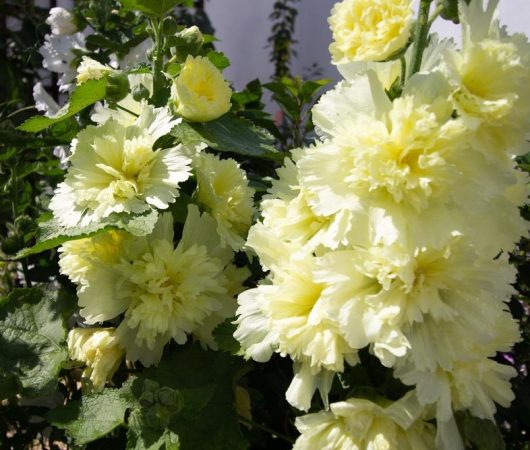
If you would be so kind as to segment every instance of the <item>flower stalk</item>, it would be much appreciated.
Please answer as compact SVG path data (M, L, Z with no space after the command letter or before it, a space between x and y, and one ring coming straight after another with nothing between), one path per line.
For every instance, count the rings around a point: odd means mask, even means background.
M421 0L420 3L418 17L416 25L413 45L412 58L409 68L408 78L409 78L420 70L424 51L427 46L429 29L432 22L429 19L429 13L432 0Z

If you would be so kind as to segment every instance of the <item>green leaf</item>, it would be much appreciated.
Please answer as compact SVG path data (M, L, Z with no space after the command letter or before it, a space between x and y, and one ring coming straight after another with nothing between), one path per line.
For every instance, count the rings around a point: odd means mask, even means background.
M236 325L232 323L233 319L231 321L230 319L224 322L223 322L217 326L213 332L214 339L218 345L220 350L227 352L233 355L237 355L240 351L241 347L238 341L233 336L236 329Z
M98 80L89 80L77 87L72 94L68 103L53 117L37 116L31 118L27 120L17 128L18 130L35 133L41 131L54 124L71 117L85 108L105 98L107 87L106 77Z
M104 436L119 426L125 424L125 414L128 408L132 406L129 396L124 395L124 391L128 391L129 384L126 385L120 389L106 389L99 393L93 394L83 395L80 401L74 401L69 403L63 407L50 411L46 416L52 425L65 430L75 441L79 445L87 444Z
M459 19L458 0L437 0L437 7L443 8L440 14L442 18L446 19L458 24L460 20ZM465 0L466 3L469 4L471 0Z
M31 247L23 249L15 255L15 259L19 259L49 250L69 241L89 237L99 233L113 229L122 229L136 236L143 236L152 232L158 218L158 213L155 209L140 215L114 214L99 222L93 223L87 226L67 228L61 225L54 219L39 224L39 236L35 245Z
M127 450L180 450L180 445L179 438L177 434L167 429L162 431L148 427L143 424L142 419L137 417L140 413L138 411L134 411L131 415L130 420L133 426L130 426L127 435Z
M166 410L160 407L152 409L161 403L160 393L158 401L153 403L149 411L144 408L140 424L144 424L144 442L154 442L169 430L179 438L180 448L188 450L242 450L247 448L247 443L238 427L238 416L235 410L234 385L235 381L246 369L247 365L243 360L222 352L204 351L198 344L176 351L161 362L158 367L147 369L140 377L156 382L161 387L158 392L165 388L170 388L178 391L181 399L180 407L168 415ZM141 431L142 425L130 423L129 427L134 427L134 437ZM152 419L148 424L150 429L145 428L147 417L159 418L158 426ZM136 447L131 444L129 448L137 450L150 447ZM151 432L159 428L158 437Z
M179 139L181 143L188 144L202 142L217 150L235 153L245 156L267 158L280 161L284 158L274 147L274 140L271 134L267 131L254 125L251 122L231 114L225 114L225 115L213 121L201 123L193 123L183 122L173 128L171 134Z
M212 50L211 50L207 53L207 57L217 69L221 70L221 71L230 66L230 62L228 58L224 53Z
M10 383L17 382L23 394L30 396L44 395L56 389L58 373L68 357L65 342L67 333L65 323L75 308L76 302L70 295L64 292L50 289L45 293L41 290L36 288L27 288L13 290L8 296L0 299L0 377L4 380L0 390L5 391Z
M461 411L456 413L456 420L461 433L465 441L474 445L477 450L505 450L505 445L501 433L495 423L487 419L482 419L473 416L467 411L463 412Z
M149 16L154 17L162 17L166 13L175 7L183 2L185 0L120 0L124 10L130 10L139 11Z

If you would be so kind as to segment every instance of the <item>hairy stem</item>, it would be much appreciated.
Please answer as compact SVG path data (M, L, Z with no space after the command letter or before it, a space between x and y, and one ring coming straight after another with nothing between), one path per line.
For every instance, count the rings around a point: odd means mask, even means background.
M428 42L428 35L431 22L429 20L429 12L431 4L433 0L420 0L420 3L418 17L416 25L414 38L411 63L409 67L408 78L409 78L420 70L423 54Z
M163 47L162 24L159 20L155 19L151 19L151 26L153 29L155 45L153 52L153 65L152 69L153 79L153 97L156 101L157 97L157 93L163 88L164 84L164 76L162 72L163 68Z

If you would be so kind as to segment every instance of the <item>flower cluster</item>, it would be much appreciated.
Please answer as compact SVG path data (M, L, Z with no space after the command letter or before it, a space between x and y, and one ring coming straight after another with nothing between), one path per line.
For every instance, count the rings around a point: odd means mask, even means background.
M509 36L496 19L496 1L484 8L482 0L459 4L463 38L461 51L450 41L439 42L434 36L424 54L420 72L400 80L399 61L380 62L405 45L410 24L410 2L394 1L364 2L345 0L334 7L330 21L335 39L330 49L344 79L313 108L313 119L321 139L313 147L293 150L261 206L262 220L251 228L247 243L270 273L260 286L240 294L236 336L246 357L265 362L275 352L294 360L294 377L286 395L290 404L307 411L317 388L326 406L334 374L359 362L358 351L366 347L383 365L393 369L394 376L410 387L424 417L437 419L436 448L463 448L452 411L469 410L473 415L493 420L495 405L508 406L513 397L509 381L515 371L490 359L499 351L507 351L519 338L518 328L504 303L512 293L515 270L509 265L507 253L528 229L518 210L527 198L526 179L516 169L515 157L524 151L526 133L530 130L530 115L527 111L530 94L530 46L524 35ZM419 437L413 423L395 425L386 417L384 408L353 399L330 406L331 411L301 418L297 424L302 434L294 448L361 448L381 445L385 448L433 448L431 437ZM413 53L409 48L400 64L412 65ZM360 34L368 26L373 34Z
M249 274L247 269L234 266L234 253L242 249L252 220L254 190L250 187L245 173L235 160L208 153L203 142L185 144L170 136L170 131L184 121L212 121L229 111L232 91L219 70L205 57L188 55L174 80L161 79L163 83L172 84L171 97L165 102L153 102L156 87L155 76L142 70L127 70L128 62L111 61L103 64L87 56L81 57L76 71L64 73L63 91L70 88L77 79L77 89L90 80L103 80L106 84L107 99L95 105L90 118L92 123L78 132L64 161L67 167L64 181L57 186L49 205L56 223L77 239L67 241L59 248L61 272L77 285L78 301L84 328L75 328L69 333L68 346L70 357L86 366L83 375L91 388L99 392L113 375L123 359L149 366L160 362L164 348L171 340L183 345L191 336L205 347L217 348L212 333L216 326L234 315L237 305L235 298ZM64 39L80 38L72 13L56 7L48 19L54 35L48 37L45 49L54 50L54 36ZM131 220L157 217L155 226L135 234L121 228ZM51 116L61 112L40 85L34 89L42 108ZM74 54L70 52L62 61L72 69ZM69 50L76 48L64 41ZM96 232L87 236L87 228ZM169 210L178 199L179 205ZM190 29L196 36L198 29Z
M161 215L152 233L146 236L136 237L122 231L112 231L87 238L68 242L61 246L60 270L78 284L78 294L81 313L87 325L114 319L123 314L123 319L115 331L116 340L125 350L127 359L141 362L147 366L159 363L164 346L172 339L181 344L185 342L188 334L192 334L205 345L215 347L211 332L220 322L233 315L236 305L232 297L241 290L241 284L248 275L245 269L237 268L231 264L233 253L231 249L221 244L221 237L216 233L217 223L208 213L201 214L195 205L189 205L188 213L180 241L174 246L173 218L168 212Z
M148 366L159 362L165 345L171 340L183 344L191 334L206 346L215 347L211 332L221 321L233 316L236 308L234 296L242 290L242 283L248 276L247 269L235 267L232 263L234 251L241 248L253 214L252 199L254 192L248 185L246 176L233 159L223 159L203 151L204 145L178 146L156 150L152 147L158 138L167 134L180 119L174 119L167 108L155 108L143 102L131 107L131 113L119 112L99 105L92 117L100 125L87 127L78 134L73 146L69 169L64 182L59 185L50 204L56 220L65 227L83 226L99 222L116 214L139 214L152 210L167 209L179 194L180 188L194 170L197 179L196 200L206 212L201 213L196 205L190 203L180 239L175 247L173 217L170 213L161 214L152 232L145 236L135 236L125 231L109 231L65 243L60 249L60 271L77 284L82 318L90 325L123 318L112 335L112 340L101 340L98 333L89 339L72 337L70 347L72 358L86 362L90 369L87 373L95 389L101 389L114 370L109 363L100 363L91 348L97 344L99 353L114 352L111 347L123 349L120 355ZM127 97L123 102L135 102ZM140 111L136 119L133 111Z

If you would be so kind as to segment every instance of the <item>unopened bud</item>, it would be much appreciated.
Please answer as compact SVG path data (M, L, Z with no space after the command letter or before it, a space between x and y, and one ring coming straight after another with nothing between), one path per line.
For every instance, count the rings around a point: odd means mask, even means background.
M127 75L120 71L113 71L107 75L107 82L106 99L111 103L118 102L127 96L129 92L130 87L129 82Z

